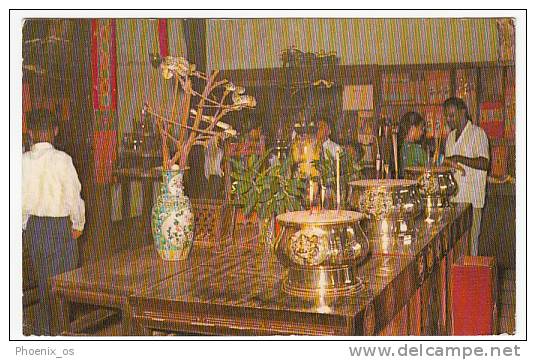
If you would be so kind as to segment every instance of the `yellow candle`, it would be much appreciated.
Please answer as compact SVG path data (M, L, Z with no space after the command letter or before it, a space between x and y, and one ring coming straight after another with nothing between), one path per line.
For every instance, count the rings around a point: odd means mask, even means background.
M312 210L313 199L314 195L313 182L311 179L309 182L309 196L310 206L310 210Z
M340 149L338 148L336 152L336 176L337 196L337 210L341 209L340 208Z

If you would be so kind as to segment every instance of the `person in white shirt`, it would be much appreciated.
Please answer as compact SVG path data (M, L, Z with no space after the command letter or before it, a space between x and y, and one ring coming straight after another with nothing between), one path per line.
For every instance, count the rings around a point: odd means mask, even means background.
M80 195L81 187L76 170L69 155L54 148L52 144L58 132L57 121L54 115L47 110L33 110L27 117L28 130L33 146L22 155L22 216L23 238L28 244L31 259L37 279L39 294L39 303L34 331L34 335L51 335L51 309L48 282L50 277L73 269L78 266L78 248L75 240L81 236L85 222L85 205Z
M335 159L337 151L342 151L341 146L331 140L329 136L330 136L331 132L329 125L325 120L320 120L318 123L317 138L317 142L322 144L322 147L324 155L328 153Z
M471 243L471 255L475 257L478 253L478 241L482 212L485 201L487 171L489 164L489 147L487 137L483 129L473 124L470 118L466 105L462 99L453 97L446 100L443 104L444 115L451 130L447 138L445 148L445 163L457 169L454 174L458 187L458 191L452 201L471 203L473 207L473 219L470 237Z

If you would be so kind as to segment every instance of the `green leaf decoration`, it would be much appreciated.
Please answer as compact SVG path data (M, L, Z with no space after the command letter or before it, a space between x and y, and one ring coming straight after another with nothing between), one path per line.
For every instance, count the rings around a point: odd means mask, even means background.
M233 171L240 173L244 172L246 170L242 162L234 158L231 158L229 159L232 165ZM238 179L241 176L237 176Z
M272 197L272 191L268 188L263 188L261 192L261 194L259 198L259 202L264 203L269 201Z
M247 215L251 214L252 211L255 210L258 201L258 197L256 192L252 192L251 196L246 199L245 201L244 214Z

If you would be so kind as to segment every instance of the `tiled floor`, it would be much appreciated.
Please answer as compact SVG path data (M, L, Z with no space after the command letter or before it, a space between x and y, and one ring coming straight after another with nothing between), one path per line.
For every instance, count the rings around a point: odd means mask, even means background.
M515 269L505 269L500 272L502 273L499 280L499 287L500 291L499 296L499 329L501 334L507 333L510 334L514 334L515 330L515 315L516 293Z

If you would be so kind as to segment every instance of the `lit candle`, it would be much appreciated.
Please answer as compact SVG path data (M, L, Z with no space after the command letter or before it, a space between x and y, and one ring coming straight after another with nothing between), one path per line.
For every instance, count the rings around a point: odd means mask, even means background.
M340 150L341 149L337 148L336 153L336 176L337 196L337 210L341 209L340 208Z
M393 131L392 136L393 153L394 157L395 173L395 179L398 179L398 171L399 173L398 166L398 161L397 134L395 131Z
M376 156L376 174L377 178L380 178L381 174L381 166L380 153L379 150Z
M312 211L313 198L314 196L313 181L311 180L309 180L309 192L310 210Z
M323 211L324 207L324 203L325 197L326 187L322 185L321 188L321 208Z

